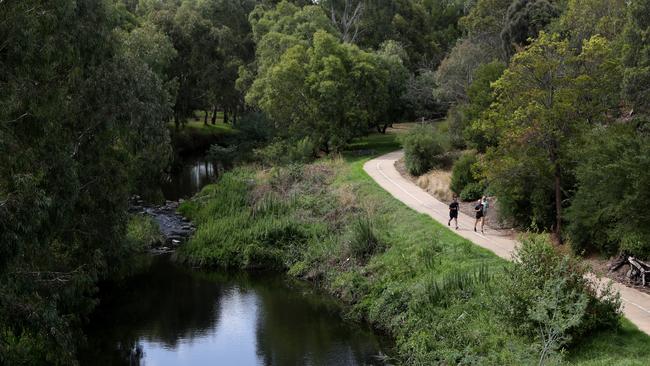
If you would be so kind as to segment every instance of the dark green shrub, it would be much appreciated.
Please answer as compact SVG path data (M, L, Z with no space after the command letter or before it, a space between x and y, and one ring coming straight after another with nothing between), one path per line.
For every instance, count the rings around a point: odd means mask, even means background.
M439 165L441 156L444 152L444 145L442 136L430 125L419 125L399 137L405 153L405 165L410 174L416 175L420 175L425 173L429 170Z
M621 251L643 258L650 258L650 215L647 207L650 200L650 190L647 185L650 180L650 134L638 131L633 124L624 124L595 130L586 136L587 144L581 149L576 170L577 184L577 191L566 214L568 220L567 231L573 249L576 253L589 252L599 252L612 255Z
M308 137L306 137L296 141L288 146L287 154L290 163L307 163L313 160L315 156L316 147L313 141Z
M473 182L466 185L461 192L459 196L462 201L474 201L480 199L484 195L485 187L484 185L478 182Z
M468 184L478 182L472 171L473 166L478 161L475 153L471 152L462 155L455 163L452 170L450 188L455 194L460 194Z
M269 144L262 148L254 150L254 153L256 160L260 161L264 164L270 166L291 164L294 163L307 163L311 161L315 158L315 145L313 141L307 137L296 141L282 140L277 140Z
M609 289L597 292L598 284L586 278L588 270L585 264L575 257L558 253L550 242L547 236L533 235L523 239L514 256L514 264L506 269L503 284L503 293L499 310L512 325L522 333L535 338L540 348L540 363L554 355L573 340L598 329L611 329L619 326L620 310L620 296Z

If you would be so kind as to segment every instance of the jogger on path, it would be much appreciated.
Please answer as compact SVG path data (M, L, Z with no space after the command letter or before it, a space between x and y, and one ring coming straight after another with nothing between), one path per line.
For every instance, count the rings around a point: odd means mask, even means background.
M450 226L451 221L454 220L455 222L455 229L458 229L458 218L459 204L456 196L455 195L452 202L449 206L449 217L448 226Z
M475 233L478 229L476 228L478 223L481 222L481 233L483 233L484 222L483 218L484 214L484 206L481 199L477 200L477 204L474 209L475 213L476 220L475 222L474 229Z

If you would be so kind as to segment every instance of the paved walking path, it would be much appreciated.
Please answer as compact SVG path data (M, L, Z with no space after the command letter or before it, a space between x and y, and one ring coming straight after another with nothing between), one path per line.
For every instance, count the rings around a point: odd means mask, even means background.
M380 156L365 163L364 169L379 185L396 198L418 212L426 214L446 226L449 217L448 204L441 202L401 175L394 166L395 162L403 156L403 151L397 151ZM457 234L486 249L490 250L500 257L511 260L517 242L504 234L486 227L484 234L473 232L474 218L459 211L458 223L459 227ZM620 292L623 302L623 314L642 331L650 335L650 296L637 290L618 283L613 283L614 288ZM605 286L610 280L600 279L601 285Z

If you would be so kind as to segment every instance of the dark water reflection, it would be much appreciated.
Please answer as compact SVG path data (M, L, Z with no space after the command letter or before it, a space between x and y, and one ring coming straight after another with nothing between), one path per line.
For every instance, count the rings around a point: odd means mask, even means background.
M176 164L169 175L168 180L162 184L161 188L165 199L174 201L181 198L185 199L189 198L199 191L204 186L215 180L218 172L218 167L204 157L198 156L194 157L187 157L183 158L182 162Z
M150 270L119 282L102 286L101 301L87 330L89 346L81 353L82 365L374 365L382 364L377 356L382 348L382 341L366 327L342 321L338 315L341 309L329 298L313 291L312 287L277 275L252 275L244 273L202 272L189 270L175 265L165 257L152 257Z

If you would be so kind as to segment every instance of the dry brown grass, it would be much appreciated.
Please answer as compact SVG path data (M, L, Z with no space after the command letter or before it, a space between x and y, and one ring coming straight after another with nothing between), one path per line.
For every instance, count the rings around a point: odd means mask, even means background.
M443 202L448 202L452 200L453 196L453 192L449 188L451 177L451 171L433 170L421 176L417 177L416 184L421 188L425 190Z

